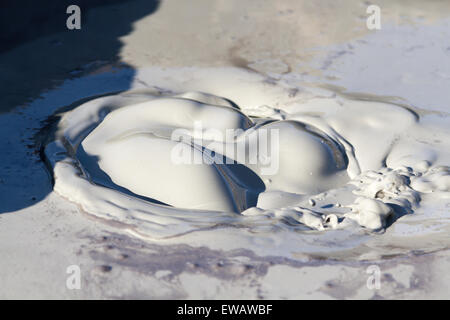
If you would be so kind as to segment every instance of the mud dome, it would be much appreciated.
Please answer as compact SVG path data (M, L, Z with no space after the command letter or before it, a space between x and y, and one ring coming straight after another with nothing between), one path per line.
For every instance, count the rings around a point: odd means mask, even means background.
M349 176L343 171L346 167L344 149L325 134L300 122L289 120L278 121L259 119L251 119L220 97L197 93L189 93L168 98L160 98L120 108L108 114L101 123L82 141L76 152L76 157L92 181L116 189L120 186L123 190L148 199L153 199L178 208L223 211L239 213L257 205L257 197L263 191L275 190L303 194L315 194L335 187L347 181ZM237 133L226 139L226 132ZM180 131L180 136L173 137L175 130ZM262 155L267 162L266 166L261 162ZM194 128L194 124L201 124L200 128ZM239 152L245 156L238 157ZM255 121L261 122L256 126Z
M82 210L97 217L116 222L128 231L142 238L166 240L183 235L186 241L199 231L209 240L214 233L218 242L228 242L234 238L261 249L260 241L278 242L290 252L331 250L328 241L336 242L336 248L359 248L364 243L406 216L420 214L423 200L427 200L426 217L442 211L442 199L450 198L449 148L436 148L436 135L448 143L449 137L444 124L439 121L440 115L423 113L408 106L386 101L339 94L331 90L317 87L301 88L287 79L272 83L262 76L236 69L219 69L187 75L186 71L149 70L153 79L160 79L163 89L151 88L114 94L76 104L71 110L63 113L53 136L46 142L45 155L52 169L55 181L54 190L62 196L78 204ZM196 122L201 121L204 130L240 129L241 134L234 137L233 144L248 137L249 133L264 129L277 129L277 169L275 175L262 174L263 163L204 164L175 164L171 157L177 142L170 139L172 132L180 128L192 133ZM222 139L209 138L208 145L185 144L185 148L195 154L207 149L222 157L234 160L234 154L226 153ZM430 251L440 241L430 241ZM417 231L419 235L427 234L426 228ZM441 231L449 227L444 221Z

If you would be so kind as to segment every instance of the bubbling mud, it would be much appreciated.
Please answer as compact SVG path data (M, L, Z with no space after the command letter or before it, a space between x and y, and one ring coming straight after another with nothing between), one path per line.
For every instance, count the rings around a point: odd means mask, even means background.
M424 197L450 198L450 169L442 162L449 161L446 154L440 156L432 144L420 143L415 139L424 129L417 113L405 107L385 102L356 100L321 89L320 94L292 98L292 88L274 86L271 92L260 93L272 99L281 99L277 106L258 104L248 105L233 96L224 96L196 91L178 92L169 90L162 92L152 89L125 92L90 100L63 114L54 137L46 144L45 155L52 168L55 180L54 191L78 204L84 211L101 218L122 223L135 234L151 239L164 239L211 228L234 227L249 231L255 236L276 230L284 232L300 232L360 228L372 231L382 231L403 216L412 214L419 208ZM186 159L201 159L201 162L180 162L173 158L181 152L188 155ZM174 140L173 132L184 132ZM233 135L227 135L226 130L233 130Z

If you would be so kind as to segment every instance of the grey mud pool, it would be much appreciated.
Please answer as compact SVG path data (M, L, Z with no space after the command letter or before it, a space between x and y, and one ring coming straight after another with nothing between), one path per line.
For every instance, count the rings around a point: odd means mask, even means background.
M355 259L375 258L387 254L410 253L420 240L421 251L432 251L447 247L450 228L446 214L450 192L450 156L448 124L443 115L414 108L400 99L344 93L325 85L299 86L293 78L285 77L274 80L250 71L236 68L199 68L163 69L153 68L142 72L157 87L113 93L73 103L70 108L60 109L48 135L40 133L44 157L54 178L54 190L68 201L77 204L82 212L116 224L119 230L151 242L166 243L202 244L222 249L244 247L265 255L275 254L290 257L308 255ZM204 161L194 163L175 161L176 156ZM227 130L234 130L230 139L225 139ZM251 149L256 151L253 163ZM181 132L175 140L174 132Z

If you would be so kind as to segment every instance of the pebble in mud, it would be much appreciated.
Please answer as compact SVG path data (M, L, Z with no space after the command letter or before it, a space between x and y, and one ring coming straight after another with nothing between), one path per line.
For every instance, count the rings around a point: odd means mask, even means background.
M108 265L99 265L101 266L96 266L93 271L97 274L104 274L108 273L112 271L112 266Z

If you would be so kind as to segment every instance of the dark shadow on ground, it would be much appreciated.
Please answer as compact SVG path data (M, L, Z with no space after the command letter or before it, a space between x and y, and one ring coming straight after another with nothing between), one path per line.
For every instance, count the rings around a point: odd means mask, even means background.
M5 112L28 102L32 99L39 96L43 91L56 86L68 78L75 77L118 62L119 54L122 44L119 38L130 33L134 22L156 11L160 2L156 0L29 0L3 0L0 5L0 113ZM80 6L81 12L81 30L69 30L66 25L66 20L71 15L66 13L67 7L72 4Z
M411 207L403 207L397 204L390 203L386 203L393 209L394 214L389 217L386 221L386 225L385 228L388 228L392 226L397 220L406 215L414 213Z
M155 12L159 5L159 0L2 0L0 4L0 114L16 110L67 80L98 72L108 71L112 68L118 66L126 68L126 76L123 80L123 90L129 89L135 72L133 68L120 62L121 38L131 32L136 21ZM45 198L52 190L51 178L45 181L45 166L36 164L36 158L30 154L38 152L18 138L26 129L25 124L16 126L10 131L6 125L2 131L3 138L0 147L0 213L16 211L35 204ZM65 22L69 16L66 12L68 5L78 5L81 10L81 30L68 30ZM96 83L89 83L94 88Z

